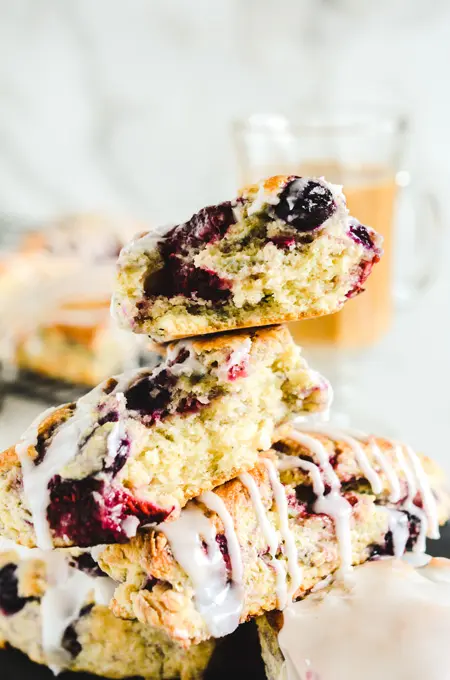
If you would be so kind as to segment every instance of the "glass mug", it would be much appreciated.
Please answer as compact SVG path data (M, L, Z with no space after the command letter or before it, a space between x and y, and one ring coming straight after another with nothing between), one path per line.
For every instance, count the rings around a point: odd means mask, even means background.
M350 213L361 222L374 228L384 236L384 255L374 269L365 286L365 293L347 302L341 311L333 315L291 324L291 330L296 340L304 346L333 346L337 348L362 348L372 345L386 333L392 321L395 294L403 299L411 299L429 287L437 273L436 261L439 242L436 234L441 224L437 201L433 195L423 194L412 201L409 173L402 169L409 131L408 121L405 117L371 109L366 114L359 103L349 112L305 116L294 121L279 115L256 115L235 122L233 128L240 183L245 185L274 174L289 174L323 176L331 182L343 185ZM427 229L419 230L425 215ZM426 231L426 241L419 236ZM401 240L401 248L395 246Z

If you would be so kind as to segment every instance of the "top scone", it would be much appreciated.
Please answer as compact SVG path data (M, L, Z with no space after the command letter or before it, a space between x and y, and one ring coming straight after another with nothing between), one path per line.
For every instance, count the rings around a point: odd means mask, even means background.
M320 316L338 311L347 299L358 294L381 253L381 236L349 216L341 188L322 179L301 178L296 176L275 176L255 185L245 188L237 199L201 209L186 222L164 232L146 232L121 251L116 290L113 301L113 309L120 325L163 342L175 339L234 329L260 326Z

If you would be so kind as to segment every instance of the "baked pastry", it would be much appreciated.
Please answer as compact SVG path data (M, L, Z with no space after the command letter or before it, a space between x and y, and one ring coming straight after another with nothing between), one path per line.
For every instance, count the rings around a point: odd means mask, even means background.
M109 300L99 301L70 302L63 304L49 315L46 320L27 332L18 334L15 344L15 361L18 368L51 378L89 387L93 387L110 375L138 366L150 357L139 337L112 327L111 322Z
M371 562L357 568L349 579L326 586L304 600L290 605L284 613L274 612L258 619L260 642L268 680L308 678L312 680L336 680L342 678L357 680L363 676L365 680L392 678L396 680L440 680L446 675L450 660L448 641L450 630L450 559L436 558L416 568L404 561L388 559Z
M87 672L110 678L128 678L138 676L147 680L171 680L177 678L192 680L202 677L215 646L212 640L186 650L174 642L162 631L131 621L122 620L114 616L100 596L98 590L108 591L108 579L102 578L96 565L87 553L74 557L52 553L46 555L33 549L28 555L18 554L14 549L0 554L0 636L4 642L22 651L37 663L50 666L55 672L64 669Z
M349 216L341 188L324 180L286 176L276 176L244 189L237 199L202 209L185 223L170 229L146 232L123 249L120 256L117 286L113 301L113 309L120 326L162 341L245 327L253 327L320 316L338 311L347 299L359 293L374 264L381 256L381 237Z
M352 435L322 426L318 432L285 426L271 452L264 453L254 469L191 501L176 521L142 530L129 544L107 546L98 557L101 568L122 585L117 588L112 607L117 616L134 618L163 629L184 645L228 634L242 622L263 612L283 608L294 599L303 597L320 581L337 571L345 575L356 565L380 555L401 555L405 548L423 550L425 535L438 536L438 523L448 518L449 501L442 472L428 459L421 459L408 447L356 433Z
M145 355L145 349L136 337L114 328L111 322L109 307L115 272L115 263L120 249L142 225L130 220L119 220L99 215L76 215L59 220L45 229L27 234L16 249L0 260L0 301L4 322L0 335L0 359L4 362L8 378L15 379L18 370L80 385L94 386L112 374L138 366L140 357Z
M0 534L30 547L87 546L128 540L140 525L175 517L188 500L254 465L259 451L270 448L274 427L295 411L318 412L328 407L330 393L328 383L308 367L285 326L178 343L169 347L167 356L154 370L144 369L110 379L77 402L46 412L23 436L18 445L3 453L0 459Z

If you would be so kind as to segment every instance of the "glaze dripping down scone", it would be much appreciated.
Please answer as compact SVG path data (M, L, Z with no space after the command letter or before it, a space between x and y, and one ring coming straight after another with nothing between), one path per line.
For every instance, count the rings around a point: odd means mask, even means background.
M357 567L349 579L324 586L304 600L290 605L285 612L274 612L258 619L259 640L268 680L296 680L303 678L334 680L344 678L348 680L377 680L384 678L399 680L441 680L446 677L450 661L448 639L450 632L450 559L423 557L417 565L395 559L379 560Z
M108 546L99 556L99 565L115 580L121 582L111 606L118 616L133 618L163 629L184 646L228 634L241 623L266 611L285 608L293 599L302 598L320 581L339 571L346 574L355 565L381 555L401 555L405 549L423 550L426 536L437 537L439 524L448 519L449 503L443 472L428 459L420 458L407 446L360 434L342 432L325 426L303 429L299 425L282 427L271 451L263 454L254 469L189 502L177 521L142 530L129 544Z
M0 531L3 536L30 547L86 546L127 541L141 525L174 518L189 499L220 484L254 465L259 451L269 449L275 427L296 411L319 412L328 408L330 394L328 383L308 367L285 327L274 327L170 345L166 356L154 370L143 369L108 380L75 404L69 404L48 412L25 433L17 446L3 453L0 459Z
M290 176L276 176L244 189L237 199L202 209L186 222L163 232L146 232L122 250L113 307L117 320L121 326L163 341L238 328L261 326L319 316L337 312L347 300L363 290L363 285L381 254L381 236L349 216L341 188L323 180Z
M0 553L0 638L6 643L28 655L34 662L50 666L54 671L66 670L90 673L109 678L122 678L139 677L148 680L197 680L203 675L215 646L212 640L185 650L162 631L140 623L117 618L107 607L109 581L86 552L81 556L72 556L66 550L64 559L61 553L43 555L39 550L31 550L25 555L11 549Z

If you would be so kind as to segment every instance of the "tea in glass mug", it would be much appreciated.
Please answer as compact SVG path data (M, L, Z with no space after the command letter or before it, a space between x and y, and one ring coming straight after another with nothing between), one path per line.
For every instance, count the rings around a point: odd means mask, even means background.
M329 181L342 185L350 214L384 236L384 254L366 283L363 294L347 302L341 311L333 315L291 324L290 330L301 345L332 345L345 348L368 346L380 339L389 328L393 315L393 297L394 279L393 274L394 232L399 184L399 175L404 178L406 173L400 172L408 125L404 117L370 112L357 117L341 115L337 118L315 116L294 122L282 116L255 115L234 124L234 134L240 184L254 183L263 178L278 174L294 174L302 176L323 176Z

